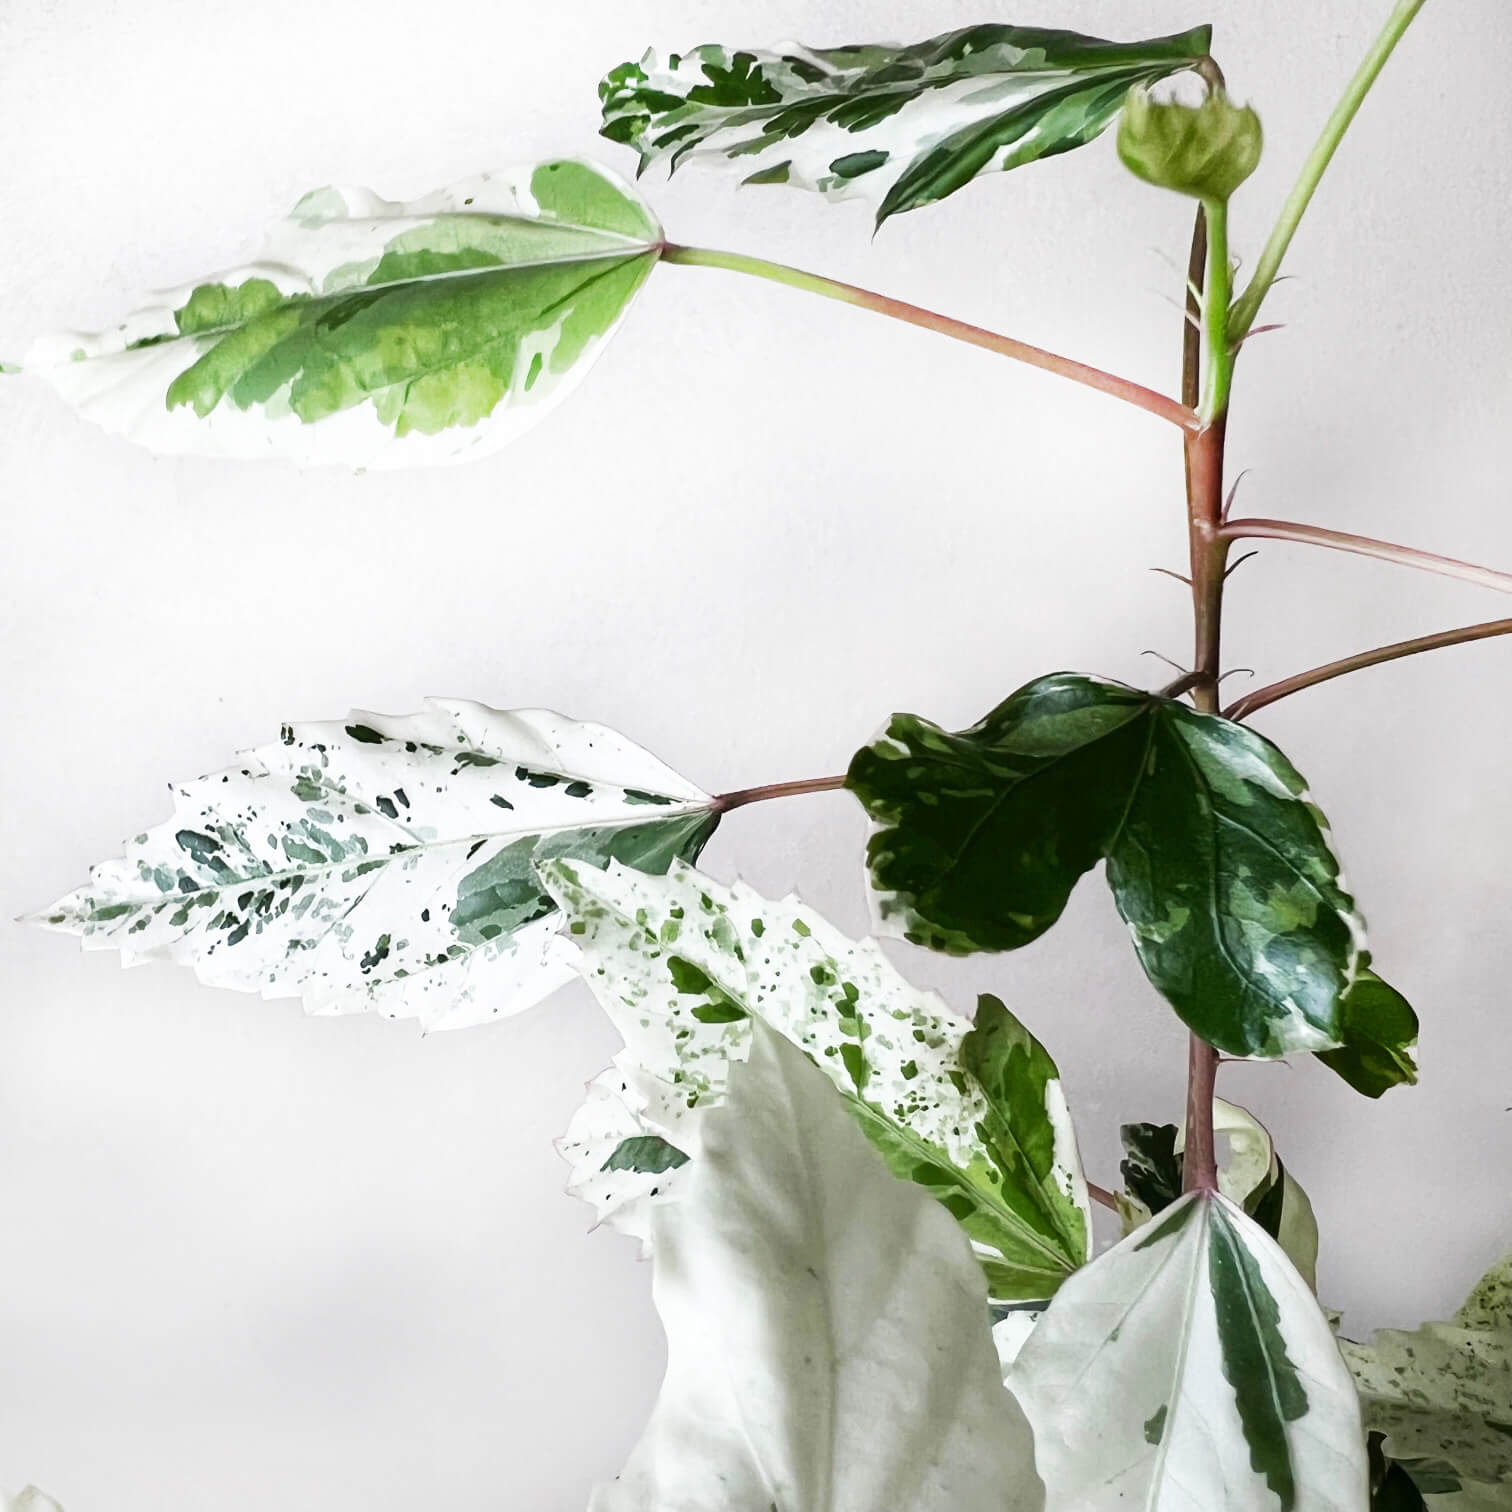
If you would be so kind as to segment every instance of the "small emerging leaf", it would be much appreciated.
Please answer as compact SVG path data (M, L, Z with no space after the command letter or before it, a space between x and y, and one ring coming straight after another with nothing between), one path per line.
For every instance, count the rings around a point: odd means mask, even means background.
M665 56L653 52L613 70L600 86L606 138L635 147L642 168L666 160L674 171L685 159L720 159L739 169L745 183L787 184L819 191L831 199L861 197L875 208L877 221L942 199L981 174L1012 169L1092 141L1116 116L1130 87L1154 82L1200 61L1208 53L1210 27L1146 41L1118 43L1059 30L985 23L905 46L890 43L812 50L793 43L772 52L711 45Z
M612 864L607 870L555 860L539 867L540 879L561 908L584 959L584 975L627 1044L611 1070L596 1082L561 1146L575 1169L570 1190L593 1201L604 1219L646 1239L652 1200L677 1194L700 1158L703 1116L723 1100L731 1064L748 1054L754 1020L763 1021L806 1051L844 1096L845 1105L896 1173L926 1185L977 1243L994 1297L1002 1301L1042 1301L1088 1256L1091 1211L1074 1136L1054 1062L996 999L984 998L976 1027L903 979L872 942L854 943L795 899L773 903L741 884L727 887L680 863L655 879ZM687 1169L608 1171L608 1157L627 1139L649 1134L689 1156Z
M476 458L507 444L571 390L611 334L659 255L661 230L645 202L607 170L585 162L554 161L465 181L411 203L389 202L362 188L325 188L306 195L272 237L258 262L168 294L107 334L50 337L35 345L25 363L98 425L159 451L385 467Z
M1064 1285L1023 1346L1006 1377L1034 1429L1036 1458L1052 1512L1120 1512L1132 1506L1156 1512L1360 1512L1367 1500L1366 1451L1356 1395L1327 1323L1303 1280L1264 1231L1225 1197L1193 1193L1076 1274Z
M1153 100L1146 88L1137 86L1130 90L1116 141L1123 164L1144 181L1201 199L1226 201L1259 164L1263 142L1261 123L1253 108L1235 106L1222 88L1211 90L1199 105Z
M1042 1512L1044 1499L1025 1416L1003 1386L989 1331L983 1283L963 1234L917 1186L892 1176L843 1109L832 1088L795 1046L758 1024L749 1062L733 1070L726 1103L705 1119L703 1152L675 1202L656 1211L654 1297L667 1333L668 1369L652 1418L618 1479L597 1489L590 1512Z
M1129 687L1071 674L1053 674L1022 687L973 728L954 734L914 715L895 715L884 734L853 757L847 781L875 822L867 851L880 927L923 945L954 952L1012 949L1034 940L1056 921L1078 879L1105 857L1107 878L1147 976L1192 1030L1229 1055L1270 1057L1339 1046L1344 1040L1342 1000L1362 964L1363 924L1343 887L1325 823L1295 768L1277 748L1241 725Z
M202 981L276 997L300 996L311 1013L372 1010L388 1017L416 1017L426 1029L464 1026L529 1008L572 977L574 952L559 933L561 918L534 878L534 862L556 854L607 859L659 871L678 855L696 856L717 823L712 799L614 731L542 710L497 711L472 702L432 700L423 713L404 718L354 713L344 722L284 727L280 741L246 754L232 767L174 788L174 817L131 841L124 858L95 867L87 885L35 916L33 922L81 935L86 948L119 948L126 963L164 958L192 965Z

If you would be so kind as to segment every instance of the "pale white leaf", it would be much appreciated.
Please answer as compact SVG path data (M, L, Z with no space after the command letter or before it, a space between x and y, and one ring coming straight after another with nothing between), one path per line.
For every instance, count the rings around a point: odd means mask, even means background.
M1368 1497L1368 1468L1358 1400L1327 1321L1304 1281L1275 1242L1227 1197L1192 1192L1072 1277L1057 1294L1020 1351L1006 1379L1031 1420L1049 1512L1101 1512L1134 1507L1157 1512L1364 1512Z
M655 1297L668 1337L668 1371L649 1425L619 1479L596 1492L590 1512L994 1512L1034 1512L1044 1504L1027 1424L1002 1382L991 1338L984 1284L961 1230L919 1187L891 1176L826 1080L794 1045L759 1026L749 1060L731 1075L726 1103L705 1115L703 1151L673 1202L655 1210Z

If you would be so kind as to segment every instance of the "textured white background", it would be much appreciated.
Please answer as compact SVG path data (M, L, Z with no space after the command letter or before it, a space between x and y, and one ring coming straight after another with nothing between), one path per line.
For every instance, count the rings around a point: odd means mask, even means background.
M508 454L457 471L366 476L152 458L73 420L41 385L11 378L1 391L4 916L48 902L167 807L164 782L212 768L290 719L412 709L428 693L555 707L617 725L714 790L835 770L893 708L966 724L1031 675L1066 667L1155 683L1189 640L1182 590L1148 567L1182 565L1180 463L1173 431L1096 394L857 312L721 273L664 268L579 396ZM407 1026L304 1018L297 1007L207 990L169 966L122 974L113 958L7 925L0 1052L0 1486L36 1479L77 1512L397 1512L421 1506L568 1512L619 1465L651 1402L663 1361L646 1268L565 1196L552 1141L615 1041L582 989L497 1028L421 1042ZM113 323L139 292L232 264L309 186L362 181L395 198L532 154L596 152L596 79L648 43L908 40L980 19L1022 19L1135 36L1211 20L1234 91L1263 111L1268 152L1236 208L1235 249L1251 258L1308 143L1380 19L1387 0L1046 1L1022 17L956 3L590 0L569 4L9 0L0 11L0 352L13 357L41 329ZM1357 1325L1411 1321L1449 1306L1508 1237L1512 1126L1506 688L1512 642L1494 642L1371 672L1268 711L1257 723L1293 754L1331 816L1384 970L1424 1016L1424 1085L1369 1104L1312 1064L1226 1071L1222 1086L1273 1123L1323 1222L1322 1293ZM1267 314L1289 324L1245 353L1231 435L1244 512L1297 517L1512 565L1507 469L1512 11L1502 0L1432 0L1340 153ZM1189 209L1127 177L1107 140L892 222L873 243L866 211L695 170L649 188L673 236L803 263L1042 342L1168 389L1176 384L1177 294ZM1184 1037L1141 977L1103 888L1089 880L1054 933L1017 956L962 963L900 951L909 972L966 1005L985 987L1007 997L1059 1056L1095 1177L1114 1181L1118 1121L1179 1116ZM1228 652L1267 679L1371 644L1507 612L1498 596L1356 559L1272 545L1233 580ZM864 927L860 811L838 793L738 813L708 851L709 867L778 893L795 886L845 927Z

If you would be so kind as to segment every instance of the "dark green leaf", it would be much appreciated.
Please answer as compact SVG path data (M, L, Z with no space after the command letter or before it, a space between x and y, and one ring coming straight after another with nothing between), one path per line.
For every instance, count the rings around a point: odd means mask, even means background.
M1078 877L1105 857L1108 880L1147 974L1191 1029L1228 1054L1259 1057L1338 1047L1343 1041L1341 997L1358 969L1363 926L1343 889L1323 818L1307 797L1304 781L1278 749L1245 727L1130 688L1071 674L1053 674L1020 689L976 726L955 735L915 716L895 716L883 737L854 757L847 780L877 824L867 852L883 922L916 943L954 952L1015 948L1037 937L1057 919Z
M628 1171L653 1174L679 1168L687 1163L688 1155L657 1135L627 1137L615 1148L601 1168L605 1171Z
M708 45L664 56L653 52L613 70L601 84L605 137L636 148L643 168L665 159L673 170L691 156L728 160L740 169L745 183L786 183L818 191L832 198L862 197L874 206L878 221L941 199L982 173L1006 170L1080 146L1096 137L1118 115L1128 91L1192 66L1208 54L1210 27L1146 41L1119 43L1062 31L986 23L906 46L890 44L776 52Z
M1183 1156L1175 1150L1178 1126L1137 1123L1120 1126L1120 1137L1126 1153L1119 1169L1127 1192L1147 1209L1152 1216L1162 1211L1181 1195L1183 1187Z
M1318 1058L1357 1091L1376 1099L1393 1086L1417 1083L1416 1047L1418 1036L1418 1017L1405 998L1368 968L1362 970L1343 998L1343 1044L1339 1049L1320 1052Z

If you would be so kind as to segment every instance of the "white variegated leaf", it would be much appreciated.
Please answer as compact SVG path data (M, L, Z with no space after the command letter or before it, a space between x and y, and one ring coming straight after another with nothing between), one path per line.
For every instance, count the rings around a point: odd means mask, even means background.
M1430 1322L1413 1331L1381 1330L1368 1345L1345 1340L1341 1346L1361 1392L1368 1428L1386 1434L1388 1451L1399 1460L1425 1459L1448 1462L1467 1481L1500 1487L1500 1494L1512 1501L1512 1254L1508 1254L1482 1279L1451 1322Z
M385 200L365 189L330 187L305 195L253 263L162 294L110 333L51 336L36 344L24 362L96 424L158 451L386 467L472 459L503 447L568 393L613 331L659 255L662 231L635 191L600 166L569 159L477 176L407 204Z
M655 1296L669 1341L666 1378L647 1429L617 1480L598 1489L590 1512L1036 1512L1044 1505L1027 1423L1001 1382L981 1275L960 1229L918 1186L895 1178L851 1120L833 1089L794 1045L759 1025L749 1059L730 1076L727 1100L703 1118L704 1149L673 1202L655 1210Z
M970 1074L962 1052L973 1025L906 981L871 941L855 943L794 898L774 903L740 883L727 887L680 862L655 878L612 864L606 869L556 860L537 868L543 884L569 919L569 936L584 954L584 974L626 1042L561 1145L575 1169L570 1189L594 1201L601 1217L645 1237L648 1201L676 1190L684 1175L655 1144L650 1170L613 1156L625 1139L649 1135L694 1158L701 1112L722 1099L731 1061L746 1055L754 1016L802 1047L846 1096L852 1112L895 1170L931 1187L981 1247L993 1296L1010 1301L1043 1299L1086 1257L1090 1244L1090 1207L1071 1121L1052 1061L1000 1004L985 1000L996 1036L975 1060L986 1077L1011 1084L985 1087Z
M1037 1464L1047 1487L1047 1512L1111 1512L1132 1507L1158 1512L1362 1512L1368 1502L1368 1467L1358 1401L1329 1325L1305 1283L1273 1240L1226 1197L1192 1192L1071 1278L1057 1294L1008 1371L1007 1381L1034 1428Z
M644 167L665 160L673 170L686 160L722 160L739 170L745 183L791 184L836 198L861 197L873 206L879 219L939 200L983 173L1004 171L1081 146L1096 137L1118 114L1130 89L1193 66L1207 54L1211 28L1140 42L1118 43L1058 30L990 23L970 26L911 45L882 44L813 49L792 42L771 51L709 44L666 55L653 52L613 70L601 85L605 137L635 147Z
M561 918L534 878L534 862L562 854L661 869L677 855L696 855L718 821L714 801L645 751L605 727L541 710L498 711L473 702L431 700L420 715L395 717L353 712L345 722L285 726L280 741L243 755L235 766L174 788L173 818L133 839L123 858L96 866L86 885L35 916L33 922L80 935L88 948L120 948L125 960L168 959L192 965L203 982L280 997L299 996L311 1013L372 1010L387 1017L416 1017L426 1029L459 1027L527 1009L573 976L574 951L559 933Z

